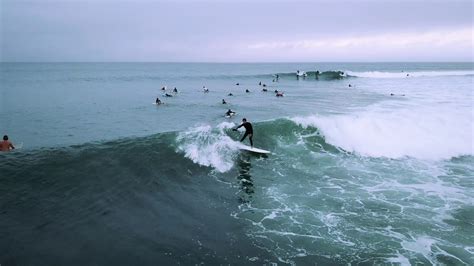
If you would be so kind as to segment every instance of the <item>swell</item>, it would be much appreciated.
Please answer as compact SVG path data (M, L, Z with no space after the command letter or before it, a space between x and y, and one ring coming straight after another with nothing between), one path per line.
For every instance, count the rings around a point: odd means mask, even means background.
M189 172L205 174L214 169L220 172L226 172L231 168L242 144L239 141L241 135L231 130L237 124L225 122L216 126L206 125L195 126L180 132L170 132L157 134L146 137L121 139L100 143L90 143L65 147L30 150L20 150L0 154L0 170L3 174L3 188L20 180L30 184L41 183L44 179L58 178L62 175L67 175L72 178L102 179L116 182L122 178L144 178L142 182L148 182L144 180L170 170L176 176L186 176ZM335 152L339 151L333 145L327 144L316 128L305 128L288 119L278 119L276 120L254 123L256 146L270 151L276 149L280 143L292 143L296 141L303 135L314 135L314 141L317 145Z
M195 164L175 148L176 133L164 133L143 138L124 139L103 143L84 144L70 147L20 151L0 154L0 251L0 261L13 265L59 265L108 264L125 265L138 263L144 265L160 264L167 265L179 263L194 264L205 262L212 264L221 264L229 257L239 265L246 261L238 254L249 254L257 256L243 233L231 237L233 241L247 244L234 248L215 235L229 237L226 233L239 228L228 214L228 209L236 209L238 203L230 187L220 184L208 176L210 168ZM191 257L185 255L198 249L203 252ZM219 254L214 256L207 256L212 252Z

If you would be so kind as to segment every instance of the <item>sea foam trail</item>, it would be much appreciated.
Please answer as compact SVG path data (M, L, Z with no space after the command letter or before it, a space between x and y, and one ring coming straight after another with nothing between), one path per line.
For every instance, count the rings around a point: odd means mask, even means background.
M366 72L346 71L346 74L349 76L369 78L398 78L421 77L427 77L450 76L465 76L474 75L474 71L470 70L462 70L458 71L420 71L408 72L410 71L404 72L392 72L370 71Z
M472 126L474 122L474 114L460 110L437 107L419 107L415 109L402 109L392 111L373 109L358 113L344 115L296 117L291 120L303 127L311 126L318 128L324 136L327 142L348 151L355 152L363 156L396 158L411 157L420 159L435 160L447 159L458 156L474 154L473 140L474 134Z
M185 157L189 158L195 163L205 166L210 166L220 172L225 172L229 170L233 167L234 158L238 152L238 149L241 144L231 139L224 131L225 129L232 128L236 124L227 122L223 122L214 128L209 125L203 125L194 127L179 133L177 137L178 150L185 153Z

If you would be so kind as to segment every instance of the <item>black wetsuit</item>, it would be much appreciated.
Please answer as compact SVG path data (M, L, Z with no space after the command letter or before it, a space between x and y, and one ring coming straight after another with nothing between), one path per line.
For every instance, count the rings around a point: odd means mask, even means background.
M244 135L243 136L240 141L241 143L248 135L249 137L250 143L253 148L253 139L252 141L253 135L253 128L250 122L245 122L238 126L237 129L243 126L245 129L246 130Z

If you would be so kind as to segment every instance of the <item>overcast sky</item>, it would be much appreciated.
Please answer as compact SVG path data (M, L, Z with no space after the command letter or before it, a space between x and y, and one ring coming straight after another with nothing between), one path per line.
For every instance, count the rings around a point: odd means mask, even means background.
M473 8L471 0L421 1L350 0L342 1L273 1L265 0L243 1L234 0L226 1L195 1L187 0L169 1L133 0L123 1L101 0L0 0L1 17L0 28L1 61L121 61L235 62L350 61L473 61Z

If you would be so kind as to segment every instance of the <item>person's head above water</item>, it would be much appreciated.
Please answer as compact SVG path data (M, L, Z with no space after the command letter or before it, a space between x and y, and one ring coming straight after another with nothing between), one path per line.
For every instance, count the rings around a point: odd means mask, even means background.
M8 140L8 136L6 135L4 135L3 138L4 141Z
M242 122L246 122L247 121L245 117L244 119L243 117Z

